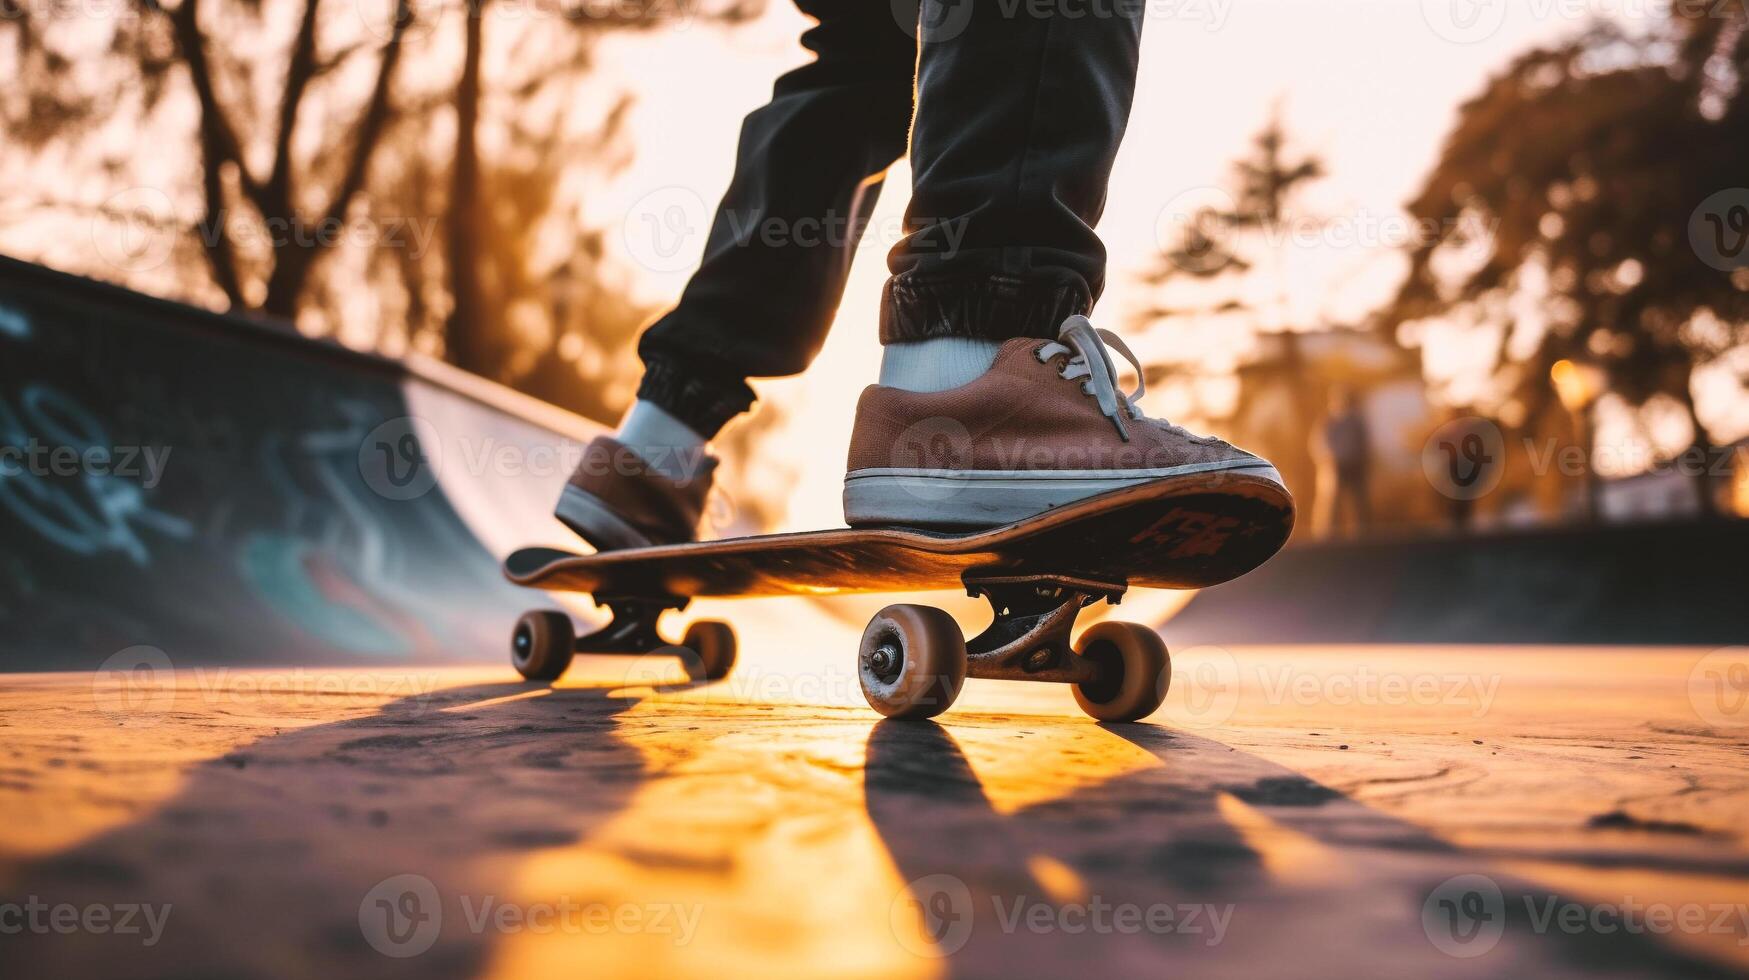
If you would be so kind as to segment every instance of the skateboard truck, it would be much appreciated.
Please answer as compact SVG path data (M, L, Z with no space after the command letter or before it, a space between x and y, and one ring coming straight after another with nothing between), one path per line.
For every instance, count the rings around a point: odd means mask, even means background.
M1127 583L1048 575L980 576L968 574L963 580L968 596L989 600L995 617L984 631L966 642L968 677L1065 683L1093 682L1099 678L1097 663L1073 654L1069 636L1080 610L1102 599L1117 605L1127 588Z
M662 613L670 609L683 610L689 603L690 599L674 597L655 598L643 597L606 597L596 596L597 606L606 606L610 612L610 621L601 628L577 638L573 643L573 651L580 653L642 653L670 645L657 631L657 623Z
M596 604L610 609L609 623L578 638L568 614L554 610L534 610L522 615L512 635L512 664L527 679L553 681L562 676L576 653L641 655L651 653L680 655L688 674L696 679L719 680L732 670L738 651L733 629L726 623L707 620L691 623L678 645L662 637L657 624L664 611L684 609L690 602L689 598L666 596L649 597L595 596Z
M1081 709L1101 721L1134 721L1162 706L1170 678L1170 655L1157 632L1144 625L1106 620L1091 627L1072 643L1070 634L1079 611L1097 601L1119 602L1128 583L1051 574L986 574L974 568L961 576L968 595L988 599L995 614L990 626L968 642L951 616L942 610L924 605L896 604L884 608L869 621L860 646L859 675L864 695L872 707L887 717L931 717L951 706L967 677L1069 684Z

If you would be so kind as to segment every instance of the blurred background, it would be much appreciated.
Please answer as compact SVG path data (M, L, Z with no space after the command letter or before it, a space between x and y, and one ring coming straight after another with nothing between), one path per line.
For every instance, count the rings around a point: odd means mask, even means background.
M1749 513L1749 347L1749 108L1740 76L1749 48L1742 5L1252 0L1163 0L1150 5L1139 94L1102 225L1113 267L1097 321L1124 334L1148 363L1150 413L1219 433L1277 460L1302 505L1302 538ZM0 252L209 308L291 320L300 332L395 358L416 351L608 424L628 405L637 375L634 336L683 286L728 175L740 116L763 102L773 77L807 57L795 40L809 21L782 0L211 0L2 3L3 125ZM728 434L730 530L833 526L853 399L874 373L876 304L886 251L900 236L904 193L887 194L869 230L831 340L808 377L760 382L761 407Z

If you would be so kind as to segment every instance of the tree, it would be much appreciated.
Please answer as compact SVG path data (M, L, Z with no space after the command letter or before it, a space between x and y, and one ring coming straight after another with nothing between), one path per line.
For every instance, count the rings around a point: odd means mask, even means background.
M1742 73L1749 64L1749 34L1742 5L1676 6L1681 12L1641 34L1600 22L1561 42L1522 54L1460 110L1457 122L1409 212L1436 233L1411 250L1408 275L1382 322L1387 328L1442 323L1494 348L1492 373L1501 404L1513 406L1529 430L1557 406L1550 373L1562 362L1590 365L1621 400L1636 408L1662 394L1684 407L1692 427L1691 451L1710 464L1714 443L1696 407L1693 372L1749 342L1749 190L1742 190L1749 153L1749 100L1743 97ZM1698 467L1702 505L1710 508L1713 496L1706 465Z
M1282 266L1286 260L1283 230L1296 216L1296 204L1306 186L1325 175L1325 164L1315 155L1296 156L1278 110L1253 138L1249 154L1231 163L1229 188L1188 201L1175 240L1167 244L1143 280L1161 296L1189 293L1194 303L1161 302L1140 311L1137 333L1190 318L1213 316L1242 318L1274 348L1261 358L1271 362L1269 374L1286 387L1290 415L1303 422L1316 414L1314 393L1309 391L1298 335L1292 323ZM1270 440L1268 452L1295 486L1309 486L1312 466L1303 433ZM1150 381L1181 374L1184 365L1154 365L1148 373Z
M0 0L0 68L11 67L15 84L0 92L0 122L13 138L0 150L12 172L39 174L0 189L0 203L32 215L72 214L37 237L57 247L94 238L72 230L109 224L155 233L143 256L77 256L63 264L230 309L295 320L305 329L392 352L410 344L442 354L461 366L601 418L619 411L602 386L583 384L579 368L588 349L628 357L629 338L648 313L615 295L597 232L581 226L576 175L582 169L610 172L629 160L620 128L630 99L608 100L596 127L579 129L562 112L585 86L595 41L607 32L654 29L677 16L721 22L742 21L757 12L759 0L732 0L707 10L669 0L630 0L618 4L526 5L496 22L488 0L469 0L459 9L430 0L182 0L172 7L143 0L101 19ZM65 194L103 185L101 206ZM345 229L362 220L376 232L361 244ZM489 129L496 138L487 151L479 135ZM145 205L130 190L151 192ZM489 64L509 66L492 78Z

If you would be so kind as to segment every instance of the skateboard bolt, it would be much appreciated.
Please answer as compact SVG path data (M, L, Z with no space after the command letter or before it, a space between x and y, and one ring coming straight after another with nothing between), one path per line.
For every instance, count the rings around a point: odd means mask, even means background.
M1054 659L1054 651L1047 646L1034 651L1028 655L1025 664L1027 670L1036 672L1045 669L1050 666Z
M883 644L872 651L868 654L867 665L872 672L878 676L885 678L897 673L900 662L900 652L890 644Z

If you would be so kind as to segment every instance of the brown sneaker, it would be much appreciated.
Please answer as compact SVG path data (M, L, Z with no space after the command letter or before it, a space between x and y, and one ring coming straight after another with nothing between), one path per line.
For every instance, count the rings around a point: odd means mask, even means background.
M1199 436L1164 421L1145 417L1135 405L1142 388L1126 396L1118 390L1108 344L1141 370L1135 358L1115 334L1094 328L1085 317L1071 316L1054 342L1022 338L1005 342L988 372L960 388L923 393L870 385L861 395L851 441L844 497L847 524L858 527L887 525L969 531L1004 525L1092 496L1145 482L1207 477L1212 473L1241 473L1282 483L1278 471L1265 460L1214 437Z
M582 460L565 487L555 510L555 517L601 551L694 541L718 461L714 457L701 454L696 461L687 460L687 477L678 479L650 468L635 451L612 438L600 435L585 447Z

